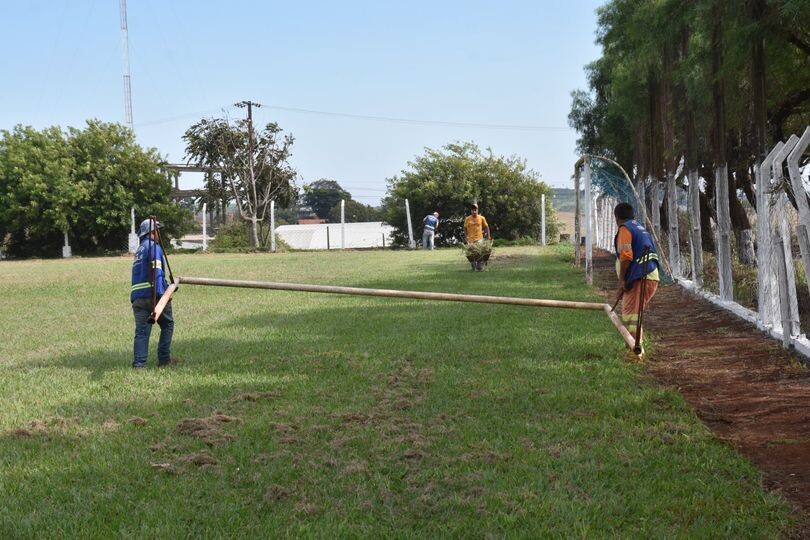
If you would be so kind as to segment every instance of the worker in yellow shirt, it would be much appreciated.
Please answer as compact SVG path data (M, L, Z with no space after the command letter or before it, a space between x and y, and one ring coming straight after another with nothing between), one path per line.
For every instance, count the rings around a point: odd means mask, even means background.
M478 213L478 205L474 202L471 206L471 214L464 219L464 233L467 244L470 245L477 243L482 243L484 239L492 241L490 229L486 218ZM474 261L470 260L473 270L482 270L486 261Z
M641 332L637 333L639 314L643 306L647 305L657 290L659 282L659 260L656 248L651 235L643 226L635 220L632 206L627 203L619 203L614 210L614 216L619 229L614 240L618 285L616 302L622 298L622 320L630 334L638 337L638 347L641 342Z

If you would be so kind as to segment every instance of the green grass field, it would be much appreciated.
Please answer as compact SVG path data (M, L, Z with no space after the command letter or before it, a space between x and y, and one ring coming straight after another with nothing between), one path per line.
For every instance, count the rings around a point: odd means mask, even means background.
M176 324L173 354L183 359L180 367L154 368L157 336L153 334L149 370L131 370L133 321L128 299L130 258L0 262L0 538L108 537L115 536L154 538L315 536L322 537L694 537L771 538L785 533L794 520L786 503L762 490L759 473L727 445L716 440L677 394L646 381L639 367L623 361L623 343L602 312L596 312L190 286L182 286L173 301ZM298 253L267 255L177 255L170 260L177 275L597 301L559 248L497 248L489 272L471 273L459 250Z

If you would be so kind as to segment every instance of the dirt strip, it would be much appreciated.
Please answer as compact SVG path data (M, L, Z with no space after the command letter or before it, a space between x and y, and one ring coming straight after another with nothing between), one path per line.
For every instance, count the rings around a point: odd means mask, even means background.
M802 358L783 349L780 343L761 333L755 326L736 317L678 286L660 287L643 319L645 329L650 332L653 344L646 371L662 384L676 388L695 409L702 421L722 439L733 445L763 472L766 487L782 494L784 498L797 506L805 517L804 522L795 533L797 537L810 538L810 371ZM594 254L594 280L596 285L612 298L616 285L613 257L605 252Z

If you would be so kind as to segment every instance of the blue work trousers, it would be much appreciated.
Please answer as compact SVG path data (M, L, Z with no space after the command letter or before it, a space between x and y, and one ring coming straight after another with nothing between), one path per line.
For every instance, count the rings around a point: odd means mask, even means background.
M152 311L151 300L147 298L141 298L133 301L132 306L135 322L134 353L133 368L139 368L146 367L152 325L147 322ZM169 302L157 322L161 329L157 353L159 366L168 363L171 358L171 346L174 324L171 301Z

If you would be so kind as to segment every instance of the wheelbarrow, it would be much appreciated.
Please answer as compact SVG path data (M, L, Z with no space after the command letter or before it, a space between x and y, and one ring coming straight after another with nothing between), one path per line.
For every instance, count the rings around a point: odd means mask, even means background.
M472 270L477 271L483 271L487 265L491 254L491 251L481 255L466 255L467 260L470 262Z

